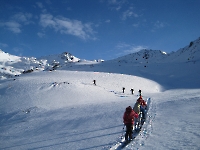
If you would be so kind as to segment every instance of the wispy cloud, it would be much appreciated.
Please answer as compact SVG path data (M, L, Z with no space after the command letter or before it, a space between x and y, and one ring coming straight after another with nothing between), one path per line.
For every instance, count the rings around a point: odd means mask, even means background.
M119 11L122 7L124 3L126 3L127 0L109 0L107 1L112 10L114 10Z
M23 49L18 47L14 47L12 50L18 54L18 56L23 56L23 52L24 50Z
M11 20L15 20L16 22L25 24L26 25L34 22L31 21L32 15L31 13L20 13L22 12L15 14L12 18L11 16Z
M43 8L43 4L40 2L36 2L36 4L39 8Z
M111 22L111 21L109 19L104 22L109 23Z
M118 3L117 0L108 0L109 3L114 4Z
M153 29L150 31L154 32L159 29L164 28L169 24L159 21L157 21L153 23Z
M38 8L40 8L43 13L46 13L47 11L42 2L37 2L35 3ZM50 1L46 1L47 4L51 5L51 2Z
M21 29L23 25L27 25L31 23L33 23L30 19L32 18L32 14L28 13L20 13L22 12L18 13L13 16L8 20L10 21L0 22L0 26L3 27L4 27L9 30L13 32L14 33L21 33Z
M7 22L0 22L0 26L4 27L9 30L13 32L14 33L20 33L21 32L21 28L20 30L21 26L18 22L14 21L9 21Z
M47 26L51 27L56 28L56 24L55 20L54 20L52 15L48 14L42 14L40 17L40 25L44 27L49 27Z
M0 48L3 47L3 48L8 47L8 45L4 43L0 43Z
M61 16L55 17L50 14L41 14L40 19L40 25L45 28L49 27L50 28L54 29L56 32L60 32L62 34L67 34L79 37L80 38L85 40L88 39L95 39L94 34L95 33L93 29L92 28L92 23L82 23L81 21L77 20L72 20Z
M125 19L133 17L136 18L140 16L138 14L134 12L132 7L129 8L129 9L123 12L122 16L122 20L127 20Z
M45 36L45 34L40 32L38 32L37 35L41 38Z
M154 27L157 28L161 28L165 27L165 23L158 21L157 20L154 24Z
M117 55L119 56L126 55L128 54L137 52L143 49L147 49L148 47L147 46L137 45L139 46L123 43L119 43L116 47L117 50L120 51Z
M45 0L46 3L50 5L53 3L49 0Z
M140 24L138 23L134 23L133 26L134 27L136 28L139 27Z

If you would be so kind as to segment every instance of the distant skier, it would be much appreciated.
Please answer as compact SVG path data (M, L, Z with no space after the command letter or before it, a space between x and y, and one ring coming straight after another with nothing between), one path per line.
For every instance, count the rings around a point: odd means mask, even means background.
M132 89L130 90L132 95L134 94L134 89Z
M123 94L125 90L125 87L122 88Z
M142 92L141 90L137 91L139 92L139 96L141 96Z
M127 139L132 140L132 133L134 121L135 118L138 118L138 114L134 112L131 106L128 106L125 111L123 117L123 121L126 126L125 140L127 141L129 140Z
M96 85L96 80L93 80L93 84Z

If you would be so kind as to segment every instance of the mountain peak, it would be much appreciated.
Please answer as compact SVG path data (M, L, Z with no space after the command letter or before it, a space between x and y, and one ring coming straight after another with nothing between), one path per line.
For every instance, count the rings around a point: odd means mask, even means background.
M185 47L180 49L176 52L170 53L169 58L170 61L171 59L171 62L192 62L196 63L195 62L200 60L200 36L199 38L195 40L190 42L189 45L185 46Z
M38 58L30 57L22 57L11 55L7 53L6 53L0 49L0 74L1 78L8 77L17 76L23 73L26 73L31 72L35 70L46 70L50 71L58 69L58 68L63 69L68 69L72 67L71 63L76 63L77 61L81 65L83 64L81 60L70 53L68 52L64 52L60 54L54 55L44 56L37 59ZM175 52L172 52L168 54L166 52L159 50L144 49L138 52L129 54L112 60L106 61L109 62L116 63L120 66L121 64L138 65L142 64L142 65L146 67L150 64L157 63L195 63L195 62L200 60L200 38L198 38L198 39L191 42L186 47L182 48ZM89 61L84 60L85 64L90 64L95 62L85 63ZM64 67L64 66L68 66L68 67Z
M116 59L113 60L118 62L135 63L133 64L141 63L150 63L148 62L155 63L162 62L162 60L168 56L167 53L160 50L143 49L138 52L129 54L125 56L120 57Z

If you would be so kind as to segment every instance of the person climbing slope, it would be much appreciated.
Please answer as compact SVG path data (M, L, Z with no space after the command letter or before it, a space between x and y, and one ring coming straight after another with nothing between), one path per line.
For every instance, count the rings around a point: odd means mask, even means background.
M139 129L140 123L140 117L139 119L140 111L140 102L138 99L134 105L133 110L133 111L138 114L138 118L136 118L134 124L134 129L136 129L134 130Z
M132 140L132 133L134 121L135 118L138 118L138 114L134 112L131 106L128 106L125 111L123 117L123 121L126 127L125 140L128 141L128 140Z
M133 109L135 112L136 113L137 113L139 117L135 120L135 130L137 130L142 127L140 126L143 125L144 122L146 117L145 115L146 113L146 109L147 105L145 101L143 99L141 95L137 100L133 108Z
M146 100L143 100L142 96L140 96L137 101L139 102L140 106L140 110L142 113L142 119L145 120L145 113L147 105L145 101Z

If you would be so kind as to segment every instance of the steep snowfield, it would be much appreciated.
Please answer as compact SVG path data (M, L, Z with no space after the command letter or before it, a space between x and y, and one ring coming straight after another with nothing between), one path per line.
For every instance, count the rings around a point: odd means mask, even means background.
M143 150L150 149L154 150L167 149L200 149L200 145L199 141L200 137L200 111L199 107L200 103L200 81L199 76L200 72L199 65L200 67L199 55L193 55L192 59L184 61L186 57L186 53L192 57L193 49L195 45L195 54L199 54L200 49L196 39L192 45L169 55L164 54L161 51L141 51L137 60L133 60L134 54L125 56L114 60L102 62L79 60L78 58L73 62L65 62L66 58L72 58L68 55L59 61L59 67L57 66L56 71L47 71L53 66L50 60L55 58L61 59L61 55L49 58L34 59L12 56L3 52L0 56L2 68L6 68L13 67L13 71L8 72L14 77L10 79L4 69L1 70L2 80L0 80L0 149L10 150L45 149L59 150L64 149L73 149L77 150L90 149L108 149L120 141L122 135L124 134L122 117L125 109L129 105L133 106L137 98L138 91L140 88L144 99L151 98L151 102L146 123L144 125L141 133L125 149L138 149ZM24 70L24 68L30 69L31 66L34 71L30 73L21 74L20 69ZM176 56L178 57L179 61L169 61ZM21 75L16 77L14 71L18 71ZM133 96L130 91L132 87L135 91ZM148 60L142 55L148 53ZM125 93L122 93L122 87L125 87ZM14 64L9 64L12 57ZM93 84L93 80L96 80L96 85Z

